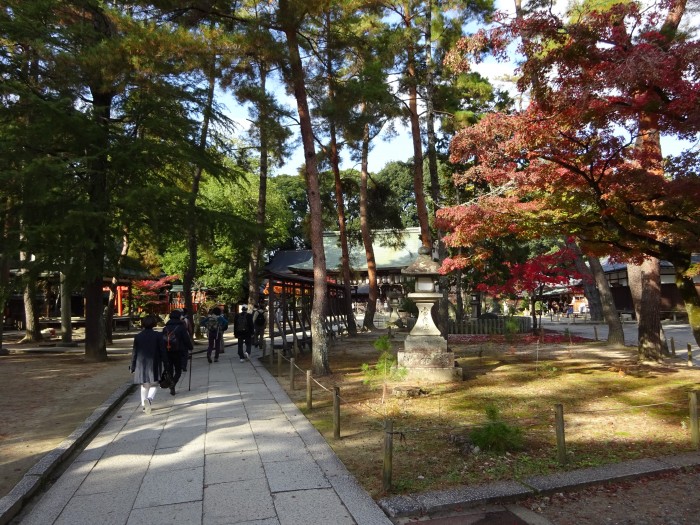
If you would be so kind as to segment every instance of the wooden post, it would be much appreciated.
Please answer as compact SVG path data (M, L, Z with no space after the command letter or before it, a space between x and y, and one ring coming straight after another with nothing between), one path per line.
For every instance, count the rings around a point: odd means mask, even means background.
M393 464L393 420L387 419L385 423L384 458L383 465L383 477L382 481L383 491L387 492L391 489Z
M689 393L689 402L690 422L691 438L693 446L696 450L700 449L700 429L698 421L698 391L693 391Z
M670 342L671 346L671 350L672 356L676 356L675 340L674 337L671 337Z
M295 359L292 357L290 360L289 378L290 384L290 389L293 390L295 389L295 383L294 378L295 380L294 374L295 376Z
M333 404L333 419L334 435L334 439L340 439L340 387L334 387Z
M597 326L594 325L594 340L597 341L599 340L598 335Z
M307 410L310 411L312 410L312 371L307 369L306 374L306 400Z
M693 366L692 355L692 348L690 343L687 343L687 365L692 367Z
M278 353L277 368L277 377L281 377L282 373L281 374L282 362L282 351L279 351Z
M555 404L555 425L557 445L558 460L561 465L565 465L567 460L566 454L565 439L564 421L563 404Z

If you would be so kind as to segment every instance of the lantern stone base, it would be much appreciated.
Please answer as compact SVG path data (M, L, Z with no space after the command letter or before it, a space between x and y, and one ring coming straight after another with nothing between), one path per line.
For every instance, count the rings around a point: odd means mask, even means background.
M454 353L447 349L447 342L440 336L416 336L408 335L404 342L404 351L397 352L398 366L407 369L408 373L407 378L415 380L423 380L433 382L450 382L463 380L462 368L455 366Z

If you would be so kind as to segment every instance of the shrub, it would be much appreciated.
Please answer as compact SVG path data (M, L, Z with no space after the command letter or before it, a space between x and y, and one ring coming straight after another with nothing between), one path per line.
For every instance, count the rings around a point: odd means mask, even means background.
M519 322L510 315L505 321L505 327L504 338L507 343L511 344L515 341L515 336L519 331Z
M471 431L470 436L473 443L484 450L501 454L506 452L519 450L523 448L523 438L521 429L510 425L500 420L498 410L495 406L490 405L486 407L486 413L488 421L484 426Z

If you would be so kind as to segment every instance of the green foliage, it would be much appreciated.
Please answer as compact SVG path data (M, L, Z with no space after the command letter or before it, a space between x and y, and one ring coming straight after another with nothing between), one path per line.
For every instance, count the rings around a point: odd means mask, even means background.
M515 336L519 331L519 324L512 316L508 316L505 321L505 330L504 337L507 343L513 343Z
M380 353L377 363L373 366L366 363L362 363L362 370L365 376L362 382L367 385L375 385L379 383L384 383L388 381L395 381L403 379L407 373L407 369L398 367L396 356L392 353L392 345L388 335L383 335L375 341L374 346Z
M399 309L405 311L409 313L415 317L418 315L418 309L416 303L412 300L406 297L403 297L400 302Z
M515 451L523 449L523 438L521 429L510 425L500 420L498 409L492 405L488 405L485 410L488 421L484 426L471 431L470 436L473 443L484 450L500 454L510 451Z
M398 214L403 228L418 226L418 214L415 202L415 193L412 163L395 161L387 163L373 179L375 186L374 190L381 207L371 209L382 209L391 210ZM427 181L424 181L424 189L428 191Z
M216 292L217 300L224 303L233 303L244 298L246 293L247 266L253 241L260 233L254 223L257 201L257 179L253 174L241 173L238 178L216 179L209 177L203 180L201 191L199 235L200 245L198 252L197 273L196 279L205 287ZM276 186L270 184L267 194L265 239L273 245L279 243L287 234L287 226L291 219L291 213L283 196ZM175 241L170 243L162 256L161 261L164 271L169 274L183 276L188 259L184 234Z

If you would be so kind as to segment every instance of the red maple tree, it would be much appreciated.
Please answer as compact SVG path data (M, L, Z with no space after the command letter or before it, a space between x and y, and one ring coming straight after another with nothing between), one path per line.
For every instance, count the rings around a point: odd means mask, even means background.
M511 263L506 263L510 271L509 277L504 281L495 281L489 282L488 278L477 286L477 290L486 292L493 296L512 295L519 297L526 296L529 302L530 311L533 321L533 331L538 332L538 322L536 308L537 301L543 301L543 293L547 287L562 285L566 286L571 285L574 280L585 278L576 271L573 261L576 255L568 248L562 248L553 252L536 255L523 262Z
M671 261L696 339L700 343L700 301L692 279L697 269L691 265L691 254L700 250L700 179L690 151L681 155L687 171L664 172L659 139L661 133L682 138L696 137L700 130L700 43L678 30L685 11L685 2L675 0L643 9L638 3L622 3L599 9L581 6L559 18L548 10L535 10L510 22L501 15L498 27L462 41L449 61L455 67L466 67L465 55L478 59L486 49L504 57L509 44L518 39L523 57L519 86L531 99L527 109L511 114L493 113L474 126L460 131L451 144L451 161L465 164L465 170L454 177L457 184L485 183L497 189L465 206L442 209L438 214L438 227L450 230L444 241L449 245L478 249L483 236L515 235L524 239L548 235L575 235L590 254L648 255Z

